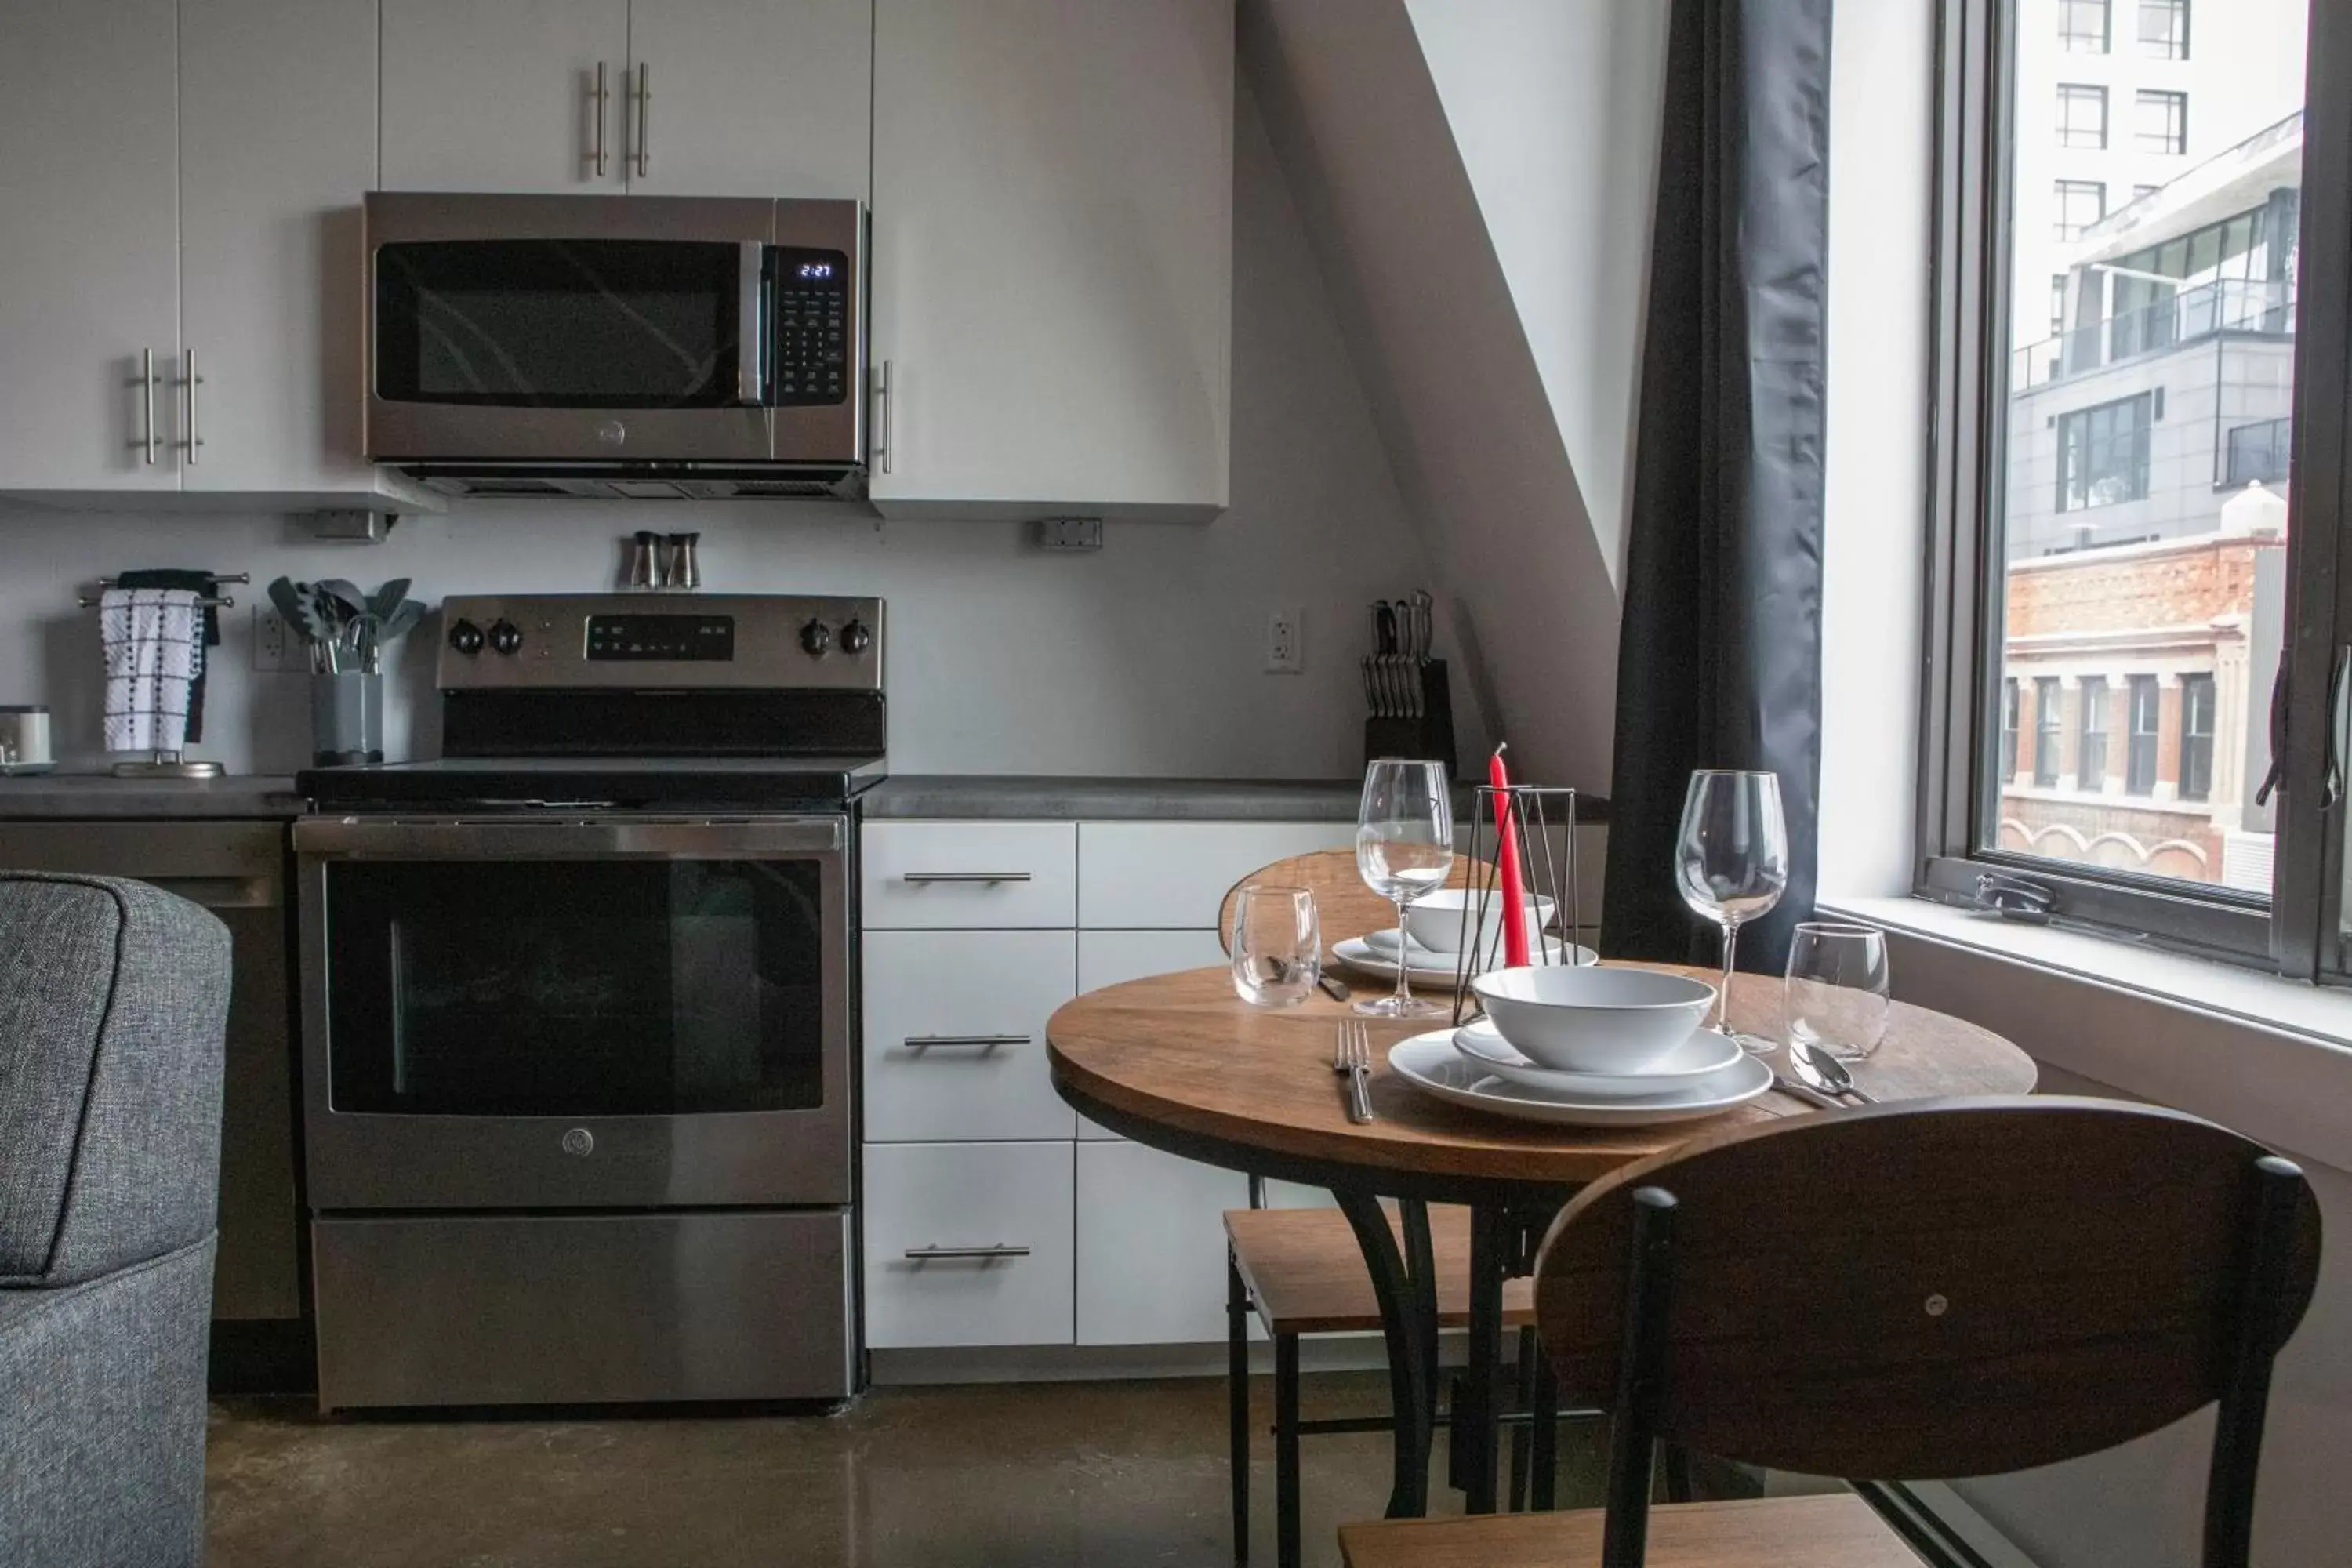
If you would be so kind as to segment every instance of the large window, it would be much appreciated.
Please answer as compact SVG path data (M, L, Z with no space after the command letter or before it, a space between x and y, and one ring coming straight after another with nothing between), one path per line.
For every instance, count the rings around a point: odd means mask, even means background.
M2140 89L2135 94L2135 142L2141 153L2167 155L2186 154L2187 147L2188 95L2184 91Z
M2148 493L2151 394L2141 395L2058 416L2059 452L2057 510L2063 512L2145 499Z
M2057 145L2066 148L2104 149L2107 144L2107 93L2104 87L2075 84L2062 84L2057 88L2058 99L2056 130Z
M2105 54L2110 49L2110 0L2058 0L2060 40L2063 47L2069 52Z
M2059 180L2054 183L2055 237L2062 242L2072 242L2078 238L2083 230L2105 216L2105 186L2102 181Z
M2171 59L2189 59L2189 0L2137 0L2139 53L2155 58Z
M2106 14L2051 0L1945 0L1937 357L1928 767L1923 778L1921 887L1932 896L1976 901L1990 871L2042 884L2064 918L2352 983L2345 795L2329 780L2352 772L2352 702L2330 731L2331 651L2352 644L2352 531L2338 531L2352 455L2352 93L2303 100L2303 82L2352 73L2352 0L2293 0L2209 13L2229 47L2190 46L2190 5L2131 0ZM2137 57L2099 96L2088 53L2105 26L2108 47ZM2131 214L2110 216L2109 189L2136 197Z

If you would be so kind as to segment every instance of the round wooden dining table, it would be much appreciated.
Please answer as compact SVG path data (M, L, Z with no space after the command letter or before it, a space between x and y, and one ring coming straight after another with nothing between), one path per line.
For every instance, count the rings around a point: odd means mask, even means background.
M1707 1131L1830 1111L1779 1089L1716 1117L1647 1128L1588 1129L1517 1121L1435 1100L1387 1069L1387 1047L1448 1020L1367 1019L1372 1033L1371 1122L1352 1123L1332 1058L1338 1024L1358 1015L1318 994L1289 1008L1244 1004L1223 965L1143 978L1088 993L1060 1007L1047 1024L1049 1067L1056 1090L1080 1112L1123 1136L1177 1155L1262 1176L1328 1188L1358 1238L1381 1306L1396 1433L1390 1517L1425 1514L1438 1375L1435 1293L1426 1203L1463 1204L1472 1212L1467 1368L1454 1388L1450 1473L1470 1512L1493 1512L1498 1493L1502 1300L1506 1279L1532 1273L1535 1253L1556 1214L1583 1184ZM1956 1017L1894 1002L1880 1049L1853 1069L1859 1089L1887 1101L2030 1092L2038 1077L2033 1060L2010 1041ZM1782 982L1743 973L1731 986L1730 1022L1736 1029L1778 1037ZM1382 1200L1394 1200L1399 1215L1393 1226Z

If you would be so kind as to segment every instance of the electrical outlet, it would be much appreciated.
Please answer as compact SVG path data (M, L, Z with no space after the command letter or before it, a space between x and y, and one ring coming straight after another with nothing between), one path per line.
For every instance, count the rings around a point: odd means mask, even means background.
M252 668L258 672L304 672L309 668L308 654L300 637L270 605L255 605L252 633Z
M1303 672L1303 609L1294 606L1276 608L1269 613L1266 623L1264 668L1266 673L1297 674Z

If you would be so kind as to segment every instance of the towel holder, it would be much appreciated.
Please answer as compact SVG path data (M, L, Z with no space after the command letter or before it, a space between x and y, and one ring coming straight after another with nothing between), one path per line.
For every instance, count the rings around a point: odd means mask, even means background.
M179 751L156 750L142 760L118 762L110 769L114 776L129 778L215 779L223 776L225 770L218 762L188 759ZM218 609L235 608L236 599L229 595L200 595L196 603L202 607ZM216 584L250 584L249 573L207 574ZM78 595L78 605L84 609L99 608L102 601L100 596ZM116 578L101 576L99 580L101 592L118 586Z

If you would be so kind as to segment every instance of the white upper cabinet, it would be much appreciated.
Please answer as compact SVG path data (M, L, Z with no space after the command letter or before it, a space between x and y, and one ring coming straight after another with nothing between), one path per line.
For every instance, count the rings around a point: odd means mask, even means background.
M180 7L181 358L173 374L184 380L191 352L197 369L194 459L180 447L184 491L339 491L374 485L376 472L360 458L360 272L357 200L375 180L376 0L183 0ZM191 405L184 384L169 402L174 438L186 442Z
M623 143L628 129L624 79L629 61L629 0L381 0L382 74L380 189L618 195L626 186Z
M5 193L5 221L0 221L0 489L126 491L175 489L168 410L178 324L175 0L14 0L0 10L0 190ZM142 354L152 363L159 385L140 384Z
M1233 0L875 0L872 348L878 376L872 498L884 515L1041 515L1059 511L1206 519L1227 504L1230 421L1234 21Z
M869 174L871 0L635 0L629 8L629 79L623 98L628 188L645 194L866 199Z

